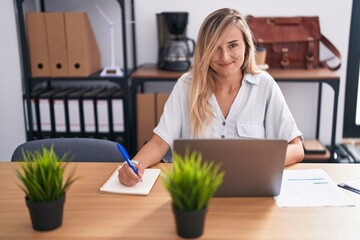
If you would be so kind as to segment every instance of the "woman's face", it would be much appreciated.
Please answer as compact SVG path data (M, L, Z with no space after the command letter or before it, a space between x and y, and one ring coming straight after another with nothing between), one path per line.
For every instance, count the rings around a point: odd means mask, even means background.
M237 26L229 26L225 31L222 36L218 43L218 47L215 53L210 60L210 67L217 73L218 77L229 77L241 74L241 67L244 61L245 51L245 44L242 33Z

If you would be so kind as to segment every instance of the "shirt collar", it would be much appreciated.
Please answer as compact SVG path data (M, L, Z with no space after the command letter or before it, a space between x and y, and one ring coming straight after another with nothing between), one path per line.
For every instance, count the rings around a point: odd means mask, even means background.
M245 73L244 76L244 80L250 83L255 85L259 85L260 82L260 78L259 74L255 74Z

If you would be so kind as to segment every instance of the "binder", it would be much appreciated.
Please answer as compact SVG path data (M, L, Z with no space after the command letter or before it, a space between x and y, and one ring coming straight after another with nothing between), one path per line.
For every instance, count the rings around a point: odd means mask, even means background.
M50 90L51 89L44 88L40 88L42 89L37 89L32 91L31 94L31 109L32 113L33 129L33 138L35 139L39 139L41 138L40 133L40 117L39 100L39 96L43 93Z
M125 101L124 94L124 90L120 89L118 91L114 93L111 97L111 103L110 105L112 114L112 118L110 118L110 131L112 135L111 138L112 140L122 144L127 148L129 148L128 143L126 143L125 138L125 112L124 107Z
M97 115L96 100L96 96L101 92L105 90L105 88L98 87L91 90L92 91L86 92L83 96L82 103L83 122L82 124L84 128L84 137L95 138L97 137L98 133Z
M50 77L65 77L69 75L68 73L67 50L65 30L65 22L64 13L60 12L54 12L50 13L45 13L45 22L47 35L49 56L50 70Z
M66 12L65 16L66 36L68 49L69 76L88 76L92 74L100 69L100 54L98 46L90 23L87 14L84 12Z
M23 108L25 119L25 129L27 134L28 134L30 129L29 120L28 112L27 101L26 96L27 95L23 94ZM34 120L34 117L33 118ZM33 129L34 131L34 128Z
M68 134L69 132L69 137L84 137L84 128L83 124L84 120L83 112L82 99L83 94L91 90L88 88L82 88L78 90L69 94L67 98L67 113L64 115L68 118L66 118L66 127Z
M45 21L45 17L44 13L29 12L25 14L26 18L26 22L28 41L29 53L30 57L31 75L33 77L43 77L50 76L49 58L48 47L48 42L47 38Z
M98 138L110 140L111 139L110 124L110 119L112 119L112 112L110 108L110 102L112 94L118 90L117 88L110 88L98 94L96 99L97 115L97 116Z
M54 88L39 95L39 99L38 103L40 116L39 115L40 126L39 130L40 134L40 138L51 138L55 137L54 134L55 127L54 124L54 114L53 99L53 95L59 92L65 90L62 88Z
M142 93L136 95L136 99L137 121L137 149L139 149L150 139L153 134L153 130L155 126L155 121L156 117L155 110L155 94L153 93Z
M33 139L28 139L30 140L37 139L39 138L38 125L38 121L37 121L39 113L36 106L38 101L38 96L42 93L46 91L48 91L49 90L45 88L41 88L32 91L30 97L30 105L32 120ZM25 116L26 128L27 134L29 134L30 128L29 121L30 123L28 112L27 100L25 94L23 96L23 100Z
M68 109L67 98L69 94L77 90L78 89L72 88L70 88L65 90L58 93L54 94L53 98L54 116L54 124L55 128L54 129L55 137L67 137L69 136L69 132L66 126L67 125L68 113Z

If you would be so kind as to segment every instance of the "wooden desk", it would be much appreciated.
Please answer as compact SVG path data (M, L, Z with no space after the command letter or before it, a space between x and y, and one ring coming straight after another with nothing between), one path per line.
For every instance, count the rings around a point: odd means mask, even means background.
M330 70L323 68L310 70L300 69L269 69L268 72L277 82L286 82L319 83L318 94L316 129L315 139L319 139L320 133L320 124L322 92L322 84L325 83L329 85L334 91L331 138L331 150L335 145L336 137L337 115L338 101L340 77ZM145 82L176 81L184 72L174 72L161 70L154 67L142 67L135 70L131 76L131 99L133 102L133 108L136 106L136 92L143 92L143 86ZM306 155L305 158L314 161L328 161L333 154L328 152L324 155ZM135 117L132 122L136 122L136 109L133 109L133 114ZM136 134L136 124L133 124L134 131ZM136 136L134 136L134 146L136 146Z
M142 79L147 80L152 79L150 80L155 80L159 79L159 81L164 80L176 80L185 72L179 72L162 70L155 67L142 67L137 69L132 73L131 78L136 80L137 79Z
M107 178L118 165L117 163L70 163L69 167L77 166L77 175L84 177L74 184L67 194L64 213L63 225L58 229L47 232L37 232L32 229L28 210L25 205L24 194L16 184L16 178L12 169L13 163L1 163L0 164L0 186L1 190L0 205L0 239L135 239L178 239L175 230L175 225L171 208L171 198L164 188L159 178L148 196L136 196L99 193L99 188ZM356 203L356 207L293 208L279 208L272 197L262 198L213 198L210 203L202 239L347 239L359 239L360 219L360 195L342 189ZM360 165L354 164L296 164L287 169L323 168L336 183L359 177ZM161 164L156 167L171 167L171 164Z

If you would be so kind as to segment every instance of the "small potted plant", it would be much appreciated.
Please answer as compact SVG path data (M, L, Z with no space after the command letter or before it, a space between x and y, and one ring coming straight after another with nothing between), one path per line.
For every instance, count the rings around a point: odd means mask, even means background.
M25 193L26 204L29 210L32 224L34 230L43 231L51 230L60 227L62 223L63 207L65 200L65 195L67 190L74 182L77 178L74 177L75 169L71 171L67 178L64 177L64 172L66 168L68 159L66 154L59 158L54 151L53 146L49 149L42 147L42 151L28 152L23 152L23 158L19 168L15 170L17 176L21 182L20 187Z
M172 170L164 170L162 177L164 183L167 190L170 194L172 198L172 207L175 217L177 233L180 237L189 238L195 238L201 236L203 232L206 214L209 201L223 181L224 172L220 171L220 165L215 165L212 161L203 162L201 154L194 151L190 155L189 151L186 151L185 155L181 156L176 153L173 154L173 166Z

